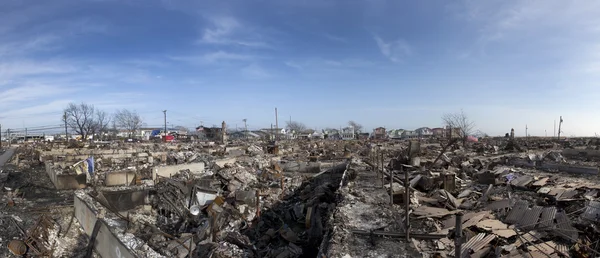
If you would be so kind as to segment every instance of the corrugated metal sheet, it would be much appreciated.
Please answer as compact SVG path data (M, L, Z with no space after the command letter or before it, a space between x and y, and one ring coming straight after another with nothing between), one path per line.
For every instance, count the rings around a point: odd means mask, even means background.
M538 221L542 212L543 208L543 207L539 206L535 206L530 209L527 210L517 224L521 227L526 230L530 230L536 227Z
M567 215L563 212L558 212L555 217L555 218L557 222L556 226L557 226L555 230L553 231L555 235L564 239L574 242L576 242L579 237L578 232L571 224L571 222Z
M487 246L490 242L496 238L496 236L492 234L490 234L480 241L476 242L471 249L472 249L473 252L476 252Z
M540 228L549 228L553 226L555 224L554 221L557 210L556 207L547 207L543 209L540 222L538 226Z
M473 237L466 243L462 245L461 256L462 257L468 257L469 252L472 248L475 245L480 241L484 239L486 235L485 233L481 233Z
M514 179L510 182L511 185L519 187L525 187L532 182L534 178L533 177L528 175L524 175Z
M557 197L559 201L560 200L569 200L574 198L578 193L579 192L575 189L568 189L559 197Z
M581 216L586 219L596 221L600 221L600 202L596 201L590 201L587 205L586 209L582 215Z
M520 201L515 204L515 205L511 210L508 215L505 221L506 222L508 223L513 224L517 223L526 211L528 206L527 202Z
M563 244L557 244L555 248L559 251L558 252L566 257L569 257L569 252L570 248L567 245ZM558 255L555 256L558 257Z

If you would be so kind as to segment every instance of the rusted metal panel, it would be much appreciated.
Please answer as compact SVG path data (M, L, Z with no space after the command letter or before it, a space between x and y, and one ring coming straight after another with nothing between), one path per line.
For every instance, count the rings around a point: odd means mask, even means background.
M600 202L596 201L591 201L587 204L586 209L582 215L581 214L582 218L595 221L600 221Z
M508 223L513 224L517 223L522 217L527 210L528 206L527 202L522 201L518 201L515 205L511 210L508 215L505 221Z
M524 213L523 217L519 219L519 221L517 224L525 230L529 230L534 229L539 219L543 209L543 207L539 206L535 206L530 209L529 209Z
M555 217L557 222L556 226L558 226L553 231L555 235L564 239L574 242L576 242L579 237L578 231L571 225L571 222L567 215L563 212L558 212Z
M540 228L549 228L553 226L555 217L557 211L556 207L545 207L542 212L541 218L540 222L538 226Z

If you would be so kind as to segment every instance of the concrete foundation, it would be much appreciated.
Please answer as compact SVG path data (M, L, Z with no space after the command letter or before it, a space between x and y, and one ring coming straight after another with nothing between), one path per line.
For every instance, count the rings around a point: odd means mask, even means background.
M135 180L136 176L135 172L131 171L116 171L114 172L109 172L105 173L105 185L108 186L128 186L133 184Z
M58 174L51 162L45 162L46 173L47 173L51 181L54 185L57 190L77 189L81 189L86 187L86 175L84 174L77 175L63 174Z
M100 227L94 244L94 248L101 257L106 258L121 258L156 257L163 257L147 246L145 242L129 233L124 235L120 235L111 229L118 223L111 219L99 218L100 210L98 209L103 209L102 205L92 199L81 190L75 192L74 206L75 210L75 216L78 220L84 231L90 237L96 223L100 223ZM134 251L133 247L137 248Z
M115 209L115 211L120 212L126 211L134 209L138 206L149 204L149 190L141 190L131 189L133 190L109 191L103 191L102 194L111 208Z
M199 174L203 172L205 168L205 164L202 162L197 162L199 163L181 164L179 165L161 166L154 167L152 176L153 180L157 180L158 176L165 177L169 177L175 174L179 173L179 171L183 170L187 170L189 169L192 173Z

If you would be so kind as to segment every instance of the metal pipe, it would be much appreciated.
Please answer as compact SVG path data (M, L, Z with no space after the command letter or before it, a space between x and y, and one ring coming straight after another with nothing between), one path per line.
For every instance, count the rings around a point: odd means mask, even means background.
M409 237L410 232L410 228L409 213L410 209L409 205L410 197L410 187L408 177L409 179L408 170L403 168L405 167L401 166L401 171L404 170L405 180L404 184L405 188L405 219L406 237L407 243L410 239L410 235Z
M457 258L461 258L462 252L462 242L463 238L462 235L462 220L463 214L461 213L457 213L455 217L456 217L455 226L455 257Z
M390 188L389 192L390 198L390 206L393 206L393 172L395 171L391 170L390 171Z

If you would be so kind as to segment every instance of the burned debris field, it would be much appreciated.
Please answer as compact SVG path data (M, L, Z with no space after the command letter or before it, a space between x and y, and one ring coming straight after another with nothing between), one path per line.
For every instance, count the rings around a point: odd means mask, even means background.
M210 142L166 143L88 143L76 145L58 142L31 142L4 147L0 159L3 163L0 175L0 256L7 257L380 257L596 257L600 251L598 243L600 216L599 142L595 139L572 138L567 141L545 138L487 137L475 142L463 142L449 139L393 140L386 139L354 140L301 139L274 141L231 140L227 144Z

